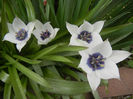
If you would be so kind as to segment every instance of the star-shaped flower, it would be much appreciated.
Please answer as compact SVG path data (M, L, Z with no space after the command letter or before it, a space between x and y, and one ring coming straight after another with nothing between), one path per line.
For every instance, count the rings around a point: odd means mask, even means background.
M53 39L56 35L59 29L57 28L53 29L53 28L50 24L50 22L48 22L44 24L41 23L41 22L37 20L35 24L35 28L36 28L33 32L34 36L38 39L38 44L45 44L45 45Z
M93 24L93 25L86 21L84 21L84 22L79 28L78 26L67 23L66 22L66 26L68 30L72 36L70 40L70 44L68 45L83 46L88 47L92 47L103 42L102 38L101 38L100 34L99 34L104 24L104 21L99 21Z
M87 73L87 77L91 88L93 89L91 90L96 90L100 83L100 80L103 79L120 78L119 73L118 67L117 67L116 63L117 63L125 59L130 55L132 54L126 51L114 50L112 52L112 48L108 40L105 41L103 43L99 44L92 48L87 49L79 52L82 57L79 65L80 68Z
M16 46L19 51L20 52L22 48L26 45L27 41L30 39L32 31L34 27L34 22L31 22L26 25L24 25L26 24L17 17L13 20L13 23L12 24L8 23L9 34L8 32L4 37L3 42L5 40L16 44Z

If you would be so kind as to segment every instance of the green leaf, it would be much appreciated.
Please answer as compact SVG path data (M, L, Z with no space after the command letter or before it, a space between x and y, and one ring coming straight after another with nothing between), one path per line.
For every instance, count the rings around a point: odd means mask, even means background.
M101 99L98 93L98 91L92 91L92 93L95 99Z
M39 84L46 87L49 87L49 85L45 79L40 76L36 73L27 68L23 65L18 62L8 55L7 54L3 54L3 57L7 60L15 67L29 78Z
M64 0L64 7L65 9L64 13L65 11L64 16L64 22L69 21L73 20L72 19L73 14L76 2L76 0Z
M62 78L55 67L56 66L49 66L51 67L46 67L44 70L44 75L47 79L48 78L61 79L62 79Z
M9 71L11 82L12 85L15 93L16 98L19 99L26 99L26 97L24 93L24 91L22 87L22 85L17 72L15 67L9 67L9 69L8 67Z
M53 61L63 62L74 63L72 61L67 58L63 56L53 55L46 55L48 56L43 56L42 59L52 60Z
M42 61L37 60L33 60L26 58L22 56L16 55L14 55L12 56L20 60L30 64L38 64Z
M128 22L132 22L133 24L133 17L131 17L128 21Z
M127 41L115 44L113 47L113 49L119 49L131 46L133 44L133 40L128 40L130 41Z
M4 90L4 94L3 99L11 99L11 88L12 88L11 84L5 83Z
M28 95L29 99L36 99L38 98L34 95L32 94L34 93L28 92L27 93L27 97Z
M76 52L87 49L86 47L76 46L70 46L66 45L68 46L63 46L59 47L52 51L51 50L51 54L56 53L68 51L76 51Z
M133 68L133 61L131 60L128 61L128 66L132 68Z
M62 29L64 26L64 9L65 11L64 5L64 1L63 0L59 0L59 4L57 12L57 17L59 21L60 25L60 29Z
M59 70L62 71L64 73L69 75L79 81L80 81L80 79L75 71L73 71L70 69L66 67L64 67Z
M57 63L49 60L41 60L43 61L39 64L38 65L42 67L44 66L55 65Z
M4 81L4 83L9 81L9 74L5 73L7 72L1 71L0 74L0 79L3 83Z
M129 24L127 25L123 26L125 27L121 26L124 28L117 29L117 30L112 32L108 32L108 34L104 35L103 39L104 38L109 38L109 40L110 40L112 45L115 44L121 40L125 38L132 33L133 29L133 24Z
M72 96L72 99L86 99L86 95L84 94L80 94L78 95Z
M21 80L22 85L25 95L27 91L27 89L28 81L26 77L24 75Z
M33 82L35 81L30 80L30 83L34 92L35 92L37 99L44 99L42 94L37 84L38 83Z
M45 48L41 50L35 54L31 56L33 59L38 59L49 53L56 48L61 45L63 44L56 44Z
M106 0L106 1L104 0L100 0L96 6L92 9L86 18L88 21L93 20L97 17L97 15L105 9L112 1L113 0Z
M56 24L57 26L59 26L58 21L57 21L57 18L55 13L55 10L54 10L54 3L53 3L53 0L47 0L48 3L51 11L51 14L53 14L51 16L53 18L51 19L52 23ZM52 16L53 16L53 17Z
M27 12L29 22L30 21L36 20L35 19L35 14L33 6L31 2L31 0L24 0Z
M84 9L81 7L83 0L77 0L76 6L75 9L73 16L73 20L76 21L79 16L80 12L84 13L85 12L81 12L86 10L79 11L82 9L80 8ZM87 5L87 9L87 11L89 7L88 3L84 3ZM90 2L91 2L91 0L87 0ZM82 6L84 7L86 6ZM86 9L86 8L85 8L85 9Z
M68 96L62 96L62 99L70 99L70 97Z
M129 14L129 12L124 12L119 15L105 22L104 28L105 27L106 27L115 22L119 19L127 14Z
M91 90L89 86L88 82L84 82L70 81L65 80L53 79L47 78L47 79L49 83L52 87L53 88L42 88L41 86L41 90L45 92L53 93L67 95L73 95L85 93L89 92Z
M82 17L85 15L89 12L89 8L92 1L92 0L82 0L80 1L78 0L82 5L80 10L80 15ZM81 2L82 1L82 2Z

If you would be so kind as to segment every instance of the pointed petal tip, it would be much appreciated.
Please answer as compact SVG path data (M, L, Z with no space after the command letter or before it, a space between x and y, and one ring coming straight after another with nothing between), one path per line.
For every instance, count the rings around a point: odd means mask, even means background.
M56 33L60 30L60 28L56 28L54 29Z

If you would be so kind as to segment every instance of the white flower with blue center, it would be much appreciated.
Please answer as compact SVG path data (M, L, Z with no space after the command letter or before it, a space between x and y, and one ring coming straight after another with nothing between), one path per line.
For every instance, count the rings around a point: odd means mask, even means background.
M87 78L89 83L92 90L96 90L100 83L101 79L107 79L116 78L120 79L119 72L118 68L116 64L117 63L125 59L132 54L126 51L114 50L112 52L112 48L108 40L104 41L103 43L99 44L94 47L84 50L79 52L82 57L79 65L80 68L87 73Z
M70 45L79 46L92 47L97 45L98 44L102 43L103 41L99 33L100 33L101 30L104 24L104 21L99 21L93 24L88 23L90 22L84 21L84 22L79 28L78 26L67 23L66 22L66 26L68 30L72 36L70 40L69 46Z
M5 40L16 44L16 46L19 51L20 52L22 48L26 45L27 41L30 39L32 31L34 27L34 22L31 22L26 25L24 25L26 24L17 17L13 20L13 23L12 24L8 23L9 34L8 32L4 37L3 42Z
M35 28L36 28L33 32L34 36L38 39L38 44L46 45L47 44L54 38L59 30L58 28L53 28L50 24L50 22L48 22L44 24L43 24L39 21L37 20L35 24Z

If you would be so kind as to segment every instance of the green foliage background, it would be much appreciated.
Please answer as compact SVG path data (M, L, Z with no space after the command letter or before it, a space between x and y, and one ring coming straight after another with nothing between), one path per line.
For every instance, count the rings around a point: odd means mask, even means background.
M68 45L70 39L70 35L67 30L65 24L67 22L78 25L82 24L83 20L86 20L92 23L101 20L105 20L105 24L103 29L101 35L104 40L108 38L112 45L113 49L123 49L132 52L133 36L133 0L47 0L47 4L45 6L42 0L0 0L0 61L0 95L5 99L26 99L27 96L30 99L61 99L59 98L66 99L85 99L84 93L91 92L88 82L87 82L85 73L78 68L77 67L79 63L80 59L78 52L79 51L86 48L81 47L69 46ZM34 36L33 35L27 44L23 49L21 53L16 50L15 45L9 42L3 42L2 40L5 34L8 32L7 23L11 23L16 16L23 20L26 23L33 20L37 19L44 23L50 21L53 27L57 27L61 29L60 30L54 40L46 46L39 46ZM131 57L126 61L118 65L123 66L127 66L132 68L133 64L132 57ZM99 98L98 97L97 93L93 93L95 97Z

